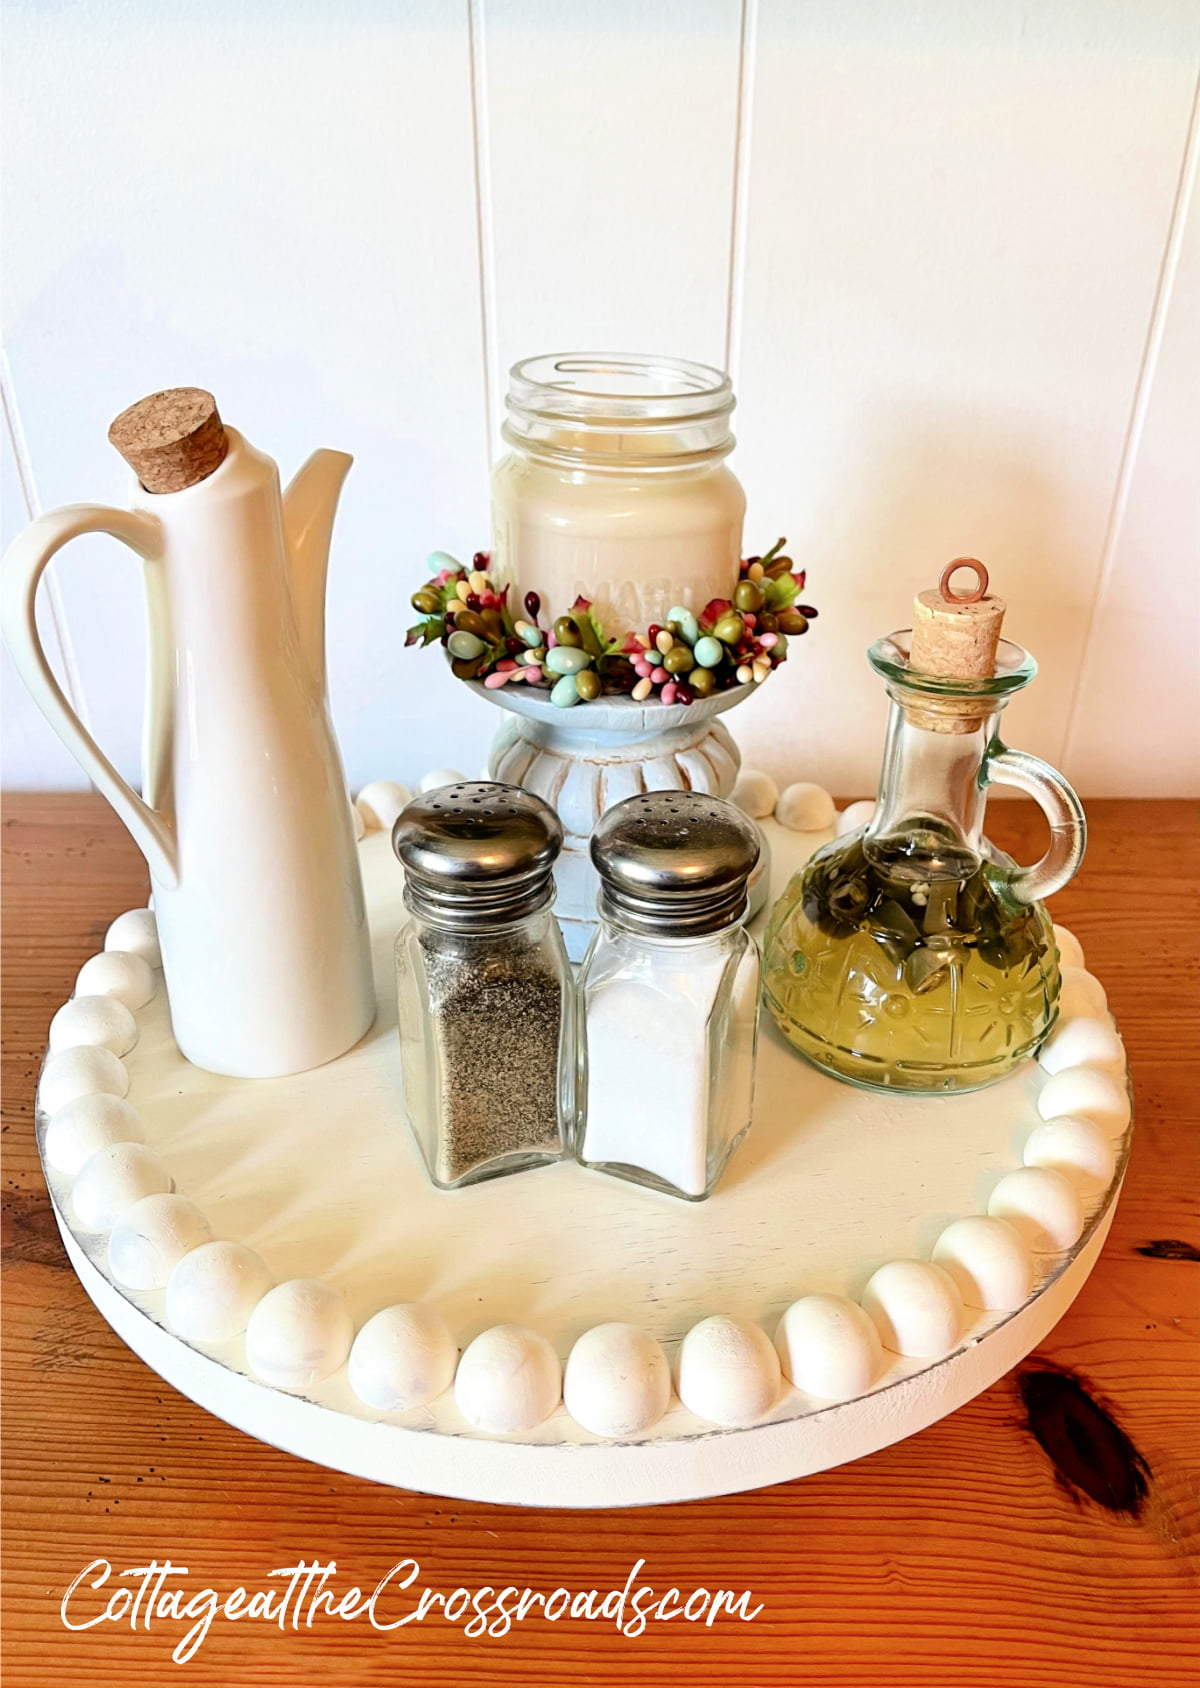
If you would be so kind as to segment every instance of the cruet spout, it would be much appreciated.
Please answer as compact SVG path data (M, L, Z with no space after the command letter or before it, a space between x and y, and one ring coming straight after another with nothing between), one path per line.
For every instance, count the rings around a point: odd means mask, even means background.
M353 460L349 454L322 448L311 455L294 476L283 493L284 530L290 569L292 595L300 641L314 683L322 693L325 688L325 605L328 559L332 528L342 485Z

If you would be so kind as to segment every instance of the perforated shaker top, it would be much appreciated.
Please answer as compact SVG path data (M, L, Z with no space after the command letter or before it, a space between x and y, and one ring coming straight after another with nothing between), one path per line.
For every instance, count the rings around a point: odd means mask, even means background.
M555 811L538 796L501 782L471 781L432 789L409 802L394 824L391 843L406 872L406 899L414 911L447 925L470 926L523 917L548 903L553 894L552 870L563 843L563 828Z
M714 932L739 920L745 912L748 879L757 862L761 847L758 829L739 809L724 800L696 792L658 791L628 798L604 814L592 835L591 856L602 881L601 912L621 928L656 936L697 936Z

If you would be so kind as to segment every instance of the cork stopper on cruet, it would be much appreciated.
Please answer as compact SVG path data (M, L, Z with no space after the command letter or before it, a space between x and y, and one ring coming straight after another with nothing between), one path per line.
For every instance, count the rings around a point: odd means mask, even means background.
M144 489L153 493L179 492L211 476L225 458L229 443L213 395L200 388L185 387L157 392L131 405L112 422L107 438L132 467Z
M947 680L973 680L991 678L995 672L996 654L1007 604L1002 598L988 595L989 578L985 566L976 559L963 557L953 560L943 571L937 587L920 592L914 599L914 620L908 666L911 672ZM978 702L968 697L930 697L917 706L905 706L914 723L930 730L960 734L975 731L983 719ZM959 569L972 569L976 578L975 590L964 595L952 591L952 578Z

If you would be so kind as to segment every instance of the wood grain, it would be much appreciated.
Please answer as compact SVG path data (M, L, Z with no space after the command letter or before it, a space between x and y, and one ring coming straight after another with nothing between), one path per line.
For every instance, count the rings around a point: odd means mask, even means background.
M145 871L125 835L98 798L9 797L4 814L4 1285L5 1672L11 1688L59 1676L123 1688L167 1680L182 1625L162 1621L148 1633L112 1624L69 1634L58 1616L64 1588L95 1557L125 1568L168 1556L189 1568L188 1589L268 1586L267 1572L303 1557L337 1560L334 1587L369 1586L407 1554L420 1561L420 1587L620 1588L637 1560L654 1587L751 1589L754 1622L663 1623L630 1640L609 1623L531 1618L501 1639L469 1639L439 1616L388 1634L326 1620L298 1633L258 1624L218 1624L185 1672L199 1684L387 1684L659 1682L919 1688L1120 1688L1124 1683L1178 1688L1197 1668L1196 1574L1200 1545L1196 1503L1197 1343L1197 822L1189 804L1094 803L1092 847L1080 879L1054 902L1054 915L1079 933L1128 1038L1139 1120L1129 1177L1108 1248L1079 1301L1036 1356L966 1408L917 1437L844 1469L750 1495L641 1512L557 1514L431 1500L323 1471L238 1435L176 1394L133 1358L92 1309L60 1250L33 1147L31 1093L49 1018L114 915L145 900ZM1026 860L1039 848L1041 820L1022 802L992 806L991 835ZM1054 1424L1042 1408L1065 1389L1029 1380L1037 1372L1064 1372L1112 1423L1115 1444L1092 1412Z

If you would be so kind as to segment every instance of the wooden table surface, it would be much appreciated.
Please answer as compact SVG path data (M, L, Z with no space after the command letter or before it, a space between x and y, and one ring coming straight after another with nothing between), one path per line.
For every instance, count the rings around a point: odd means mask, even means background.
M1197 815L1192 804L1116 801L1091 804L1092 842L1081 877L1055 900L1054 915L1078 933L1126 1034L1138 1105L1131 1167L1106 1252L1078 1301L1040 1350L983 1396L920 1435L851 1466L748 1495L641 1511L558 1514L432 1499L329 1472L244 1437L174 1392L134 1357L95 1312L63 1256L38 1165L30 1106L48 1021L117 912L146 902L146 873L130 842L98 797L8 797L4 810L4 1659L6 1688L54 1680L123 1688L175 1679L171 1652L193 1621L105 1621L70 1632L60 1617L65 1589L94 1559L111 1562L109 1585L77 1595L67 1614L80 1623L101 1613L120 1571L168 1559L188 1572L163 1583L187 1591L271 1588L270 1571L303 1561L337 1561L328 1588L371 1587L402 1559L420 1564L408 1593L376 1609L380 1625L415 1608L417 1589L620 1590L639 1560L638 1586L750 1590L754 1620L659 1621L632 1638L607 1621L531 1616L503 1636L470 1637L438 1613L387 1632L363 1618L300 1626L218 1620L182 1673L195 1684L580 1684L593 1682L941 1688L1182 1688L1197 1667L1198 1232ZM1040 821L1026 803L993 803L990 835L1024 860L1041 849Z

